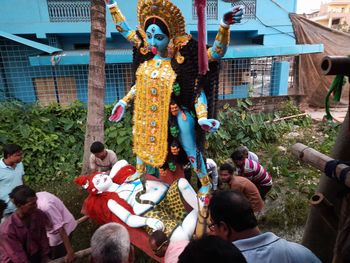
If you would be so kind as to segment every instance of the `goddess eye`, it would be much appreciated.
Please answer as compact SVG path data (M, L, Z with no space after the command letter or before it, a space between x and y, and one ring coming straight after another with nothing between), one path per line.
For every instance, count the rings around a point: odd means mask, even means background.
M161 41L162 40L166 37L163 35L155 35L155 37L156 39Z
M152 37L150 33L147 32L147 38L150 39Z

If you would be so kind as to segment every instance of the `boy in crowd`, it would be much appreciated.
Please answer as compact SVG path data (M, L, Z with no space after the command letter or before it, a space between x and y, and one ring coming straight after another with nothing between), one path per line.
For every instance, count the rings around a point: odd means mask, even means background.
M103 143L98 141L95 141L90 147L90 149L91 153L89 162L90 164L90 171L93 172L104 172L109 173L113 166L118 160L116 155L112 150L106 149Z

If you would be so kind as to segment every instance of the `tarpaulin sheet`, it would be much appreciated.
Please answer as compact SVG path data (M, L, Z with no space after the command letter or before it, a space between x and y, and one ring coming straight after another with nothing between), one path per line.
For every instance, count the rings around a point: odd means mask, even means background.
M321 71L320 67L322 59L326 56L346 56L350 55L350 35L339 31L328 28L310 20L300 15L294 14L289 14L293 25L295 35L297 40L297 44L324 44L324 52L315 54L305 54L301 55L300 71L299 76L299 85L306 96L309 105L319 107L324 107L324 100L328 91L334 76L324 76ZM343 92L345 96L349 92ZM347 103L345 99L343 103Z

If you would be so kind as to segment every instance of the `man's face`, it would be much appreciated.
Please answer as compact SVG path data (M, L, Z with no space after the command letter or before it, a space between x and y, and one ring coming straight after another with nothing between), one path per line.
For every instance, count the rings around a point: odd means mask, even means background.
M208 233L211 235L219 236L221 238L225 240L229 240L228 235L228 230L225 223L221 222L214 222L210 215L209 223L210 221L209 228L210 232Z
M232 174L230 174L228 170L220 170L220 174L219 175L222 182L226 183L230 183L230 182L232 178Z
M233 160L234 164L238 167L239 167L243 165L244 160Z
M23 152L21 151L19 151L14 153L10 155L9 155L7 159L14 163L20 163L22 161L23 157Z
M31 215L37 208L37 197L31 197L26 199L26 204L19 206L18 208L21 212L22 215L27 216Z
M107 152L108 151L104 150L101 152L93 154L98 158L102 160L107 156Z

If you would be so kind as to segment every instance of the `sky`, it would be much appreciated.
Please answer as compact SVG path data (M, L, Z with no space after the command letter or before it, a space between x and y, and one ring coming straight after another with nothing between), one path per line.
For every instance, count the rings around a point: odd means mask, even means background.
M319 8L321 4L321 2L326 2L326 0L297 0L297 13L309 13L309 12Z

